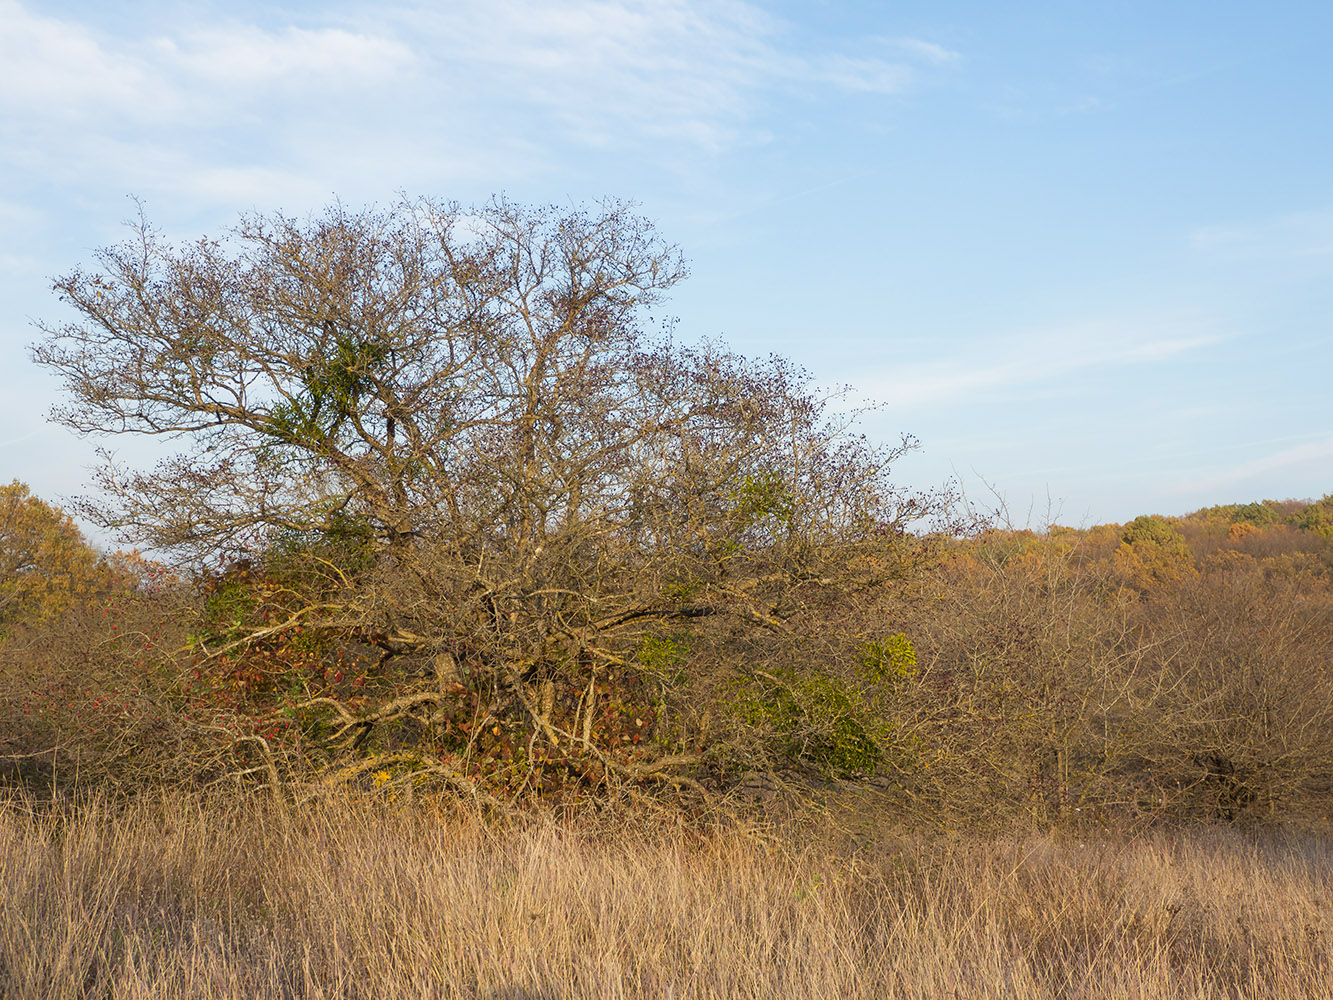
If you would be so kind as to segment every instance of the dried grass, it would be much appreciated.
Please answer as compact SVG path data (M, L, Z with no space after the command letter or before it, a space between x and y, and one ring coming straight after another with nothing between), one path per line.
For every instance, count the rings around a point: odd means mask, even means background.
M209 801L176 795L119 806L100 801L43 810L11 797L0 815L0 993L7 997L480 998L511 1000L610 998L1164 998L1169 997L1326 998L1333 978L1333 850L1319 840L1208 830L1082 844L1046 838L914 841L856 851L837 851L818 837L772 839L735 825L703 835L685 828L545 816L498 827L470 815L414 804L343 800L314 802L286 815L256 801Z

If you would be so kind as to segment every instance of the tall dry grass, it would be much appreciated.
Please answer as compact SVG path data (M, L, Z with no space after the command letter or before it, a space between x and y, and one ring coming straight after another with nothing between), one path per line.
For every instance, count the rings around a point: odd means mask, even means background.
M286 813L266 803L167 796L119 806L96 802L44 810L11 797L0 814L0 993L12 998L379 998L455 997L522 998L1013 998L1328 997L1333 979L1333 850L1321 841L1208 830L1084 844L1046 839L919 841L839 852L816 836L775 842L734 826L709 834L545 817L500 828L464 814L382 801L323 801Z

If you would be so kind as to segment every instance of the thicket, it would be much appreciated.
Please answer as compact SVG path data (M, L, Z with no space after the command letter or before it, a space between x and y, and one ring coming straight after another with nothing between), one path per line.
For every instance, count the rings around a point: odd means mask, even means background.
M132 793L163 785L250 788L288 802L337 783L380 795L458 794L504 810L534 803L627 796L702 805L720 800L810 799L859 788L901 821L922 826L1130 826L1161 821L1199 820L1324 826L1333 789L1333 541L1300 526L1306 504L1284 522L1227 521L1212 512L1082 530L987 530L940 545L929 564L858 601L808 602L791 634L750 633L703 618L645 635L622 666L604 671L588 686L531 684L523 695L438 672L427 700L397 694L423 666L394 661L369 633L332 636L287 623L287 607L307 584L285 572L286 550L190 580L134 555L98 559L91 549L53 548L86 574L33 562L5 579L8 589L50 593L79 580L51 609L35 603L9 618L0 645L0 714L6 778L35 787L78 784ZM243 625L260 634L271 620L282 626L218 656L211 651ZM57 510L41 504L49 531L74 531ZM523 700L550 699L532 715ZM561 734L589 741L569 749Z
M250 216L221 239L173 247L142 222L131 240L55 283L73 319L45 325L33 358L62 377L69 401L55 417L80 433L150 435L178 447L152 471L105 464L79 514L172 560L163 566L132 554L98 559L64 515L14 484L0 498L0 697L7 772L21 780L135 790L163 782L254 787L286 803L334 783L390 795L459 794L503 811L528 803L625 797L706 807L722 796L811 798L848 788L874 791L894 814L917 823L1134 823L1168 819L1324 822L1333 771L1333 701L1326 672L1333 635L1331 500L1213 507L1181 519L1141 516L1125 526L1023 532L979 528L947 494L904 490L889 473L910 442L882 449L849 432L807 375L782 359L747 360L714 343L691 347L643 330L645 314L685 272L679 253L623 205L566 213L497 201L473 210L414 200L382 213L333 209L309 220Z

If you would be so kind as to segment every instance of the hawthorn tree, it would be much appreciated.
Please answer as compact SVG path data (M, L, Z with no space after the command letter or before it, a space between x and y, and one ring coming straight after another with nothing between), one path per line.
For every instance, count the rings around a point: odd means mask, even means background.
M628 207L614 202L576 211L524 207L499 199L473 210L422 199L362 212L335 206L313 218L249 215L221 237L174 247L142 220L128 243L100 252L95 270L75 270L54 283L74 318L44 325L33 358L61 375L69 400L52 418L83 434L159 436L179 446L150 471L122 467L108 453L83 513L132 542L214 569L236 559L299 568L305 589L274 585L282 614L237 619L205 649L218 656L303 629L359 636L401 667L378 705L327 696L315 700L338 712L337 733L364 739L374 725L417 712L439 712L451 685L511 699L545 742L592 747L598 672L650 663L644 649L677 625L725 621L732 630L790 635L802 608L872 586L894 573L907 525L943 510L943 497L904 491L889 479L890 465L911 443L878 448L831 419L806 373L780 357L749 361L716 344L683 346L671 336L644 333L644 314L687 273L680 253ZM554 708L555 688L585 692L563 716Z

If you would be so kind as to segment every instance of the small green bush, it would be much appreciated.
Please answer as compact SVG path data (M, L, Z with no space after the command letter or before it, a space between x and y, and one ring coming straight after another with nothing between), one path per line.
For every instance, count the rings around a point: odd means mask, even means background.
M909 756L910 743L902 738L892 717L895 687L917 679L916 652L905 635L897 634L881 640L866 641L860 648L856 681L847 681L825 670L784 670L761 675L756 683L749 684L735 706L742 722L767 737L772 752L786 765L810 767L833 778L849 778L867 776L905 767Z

